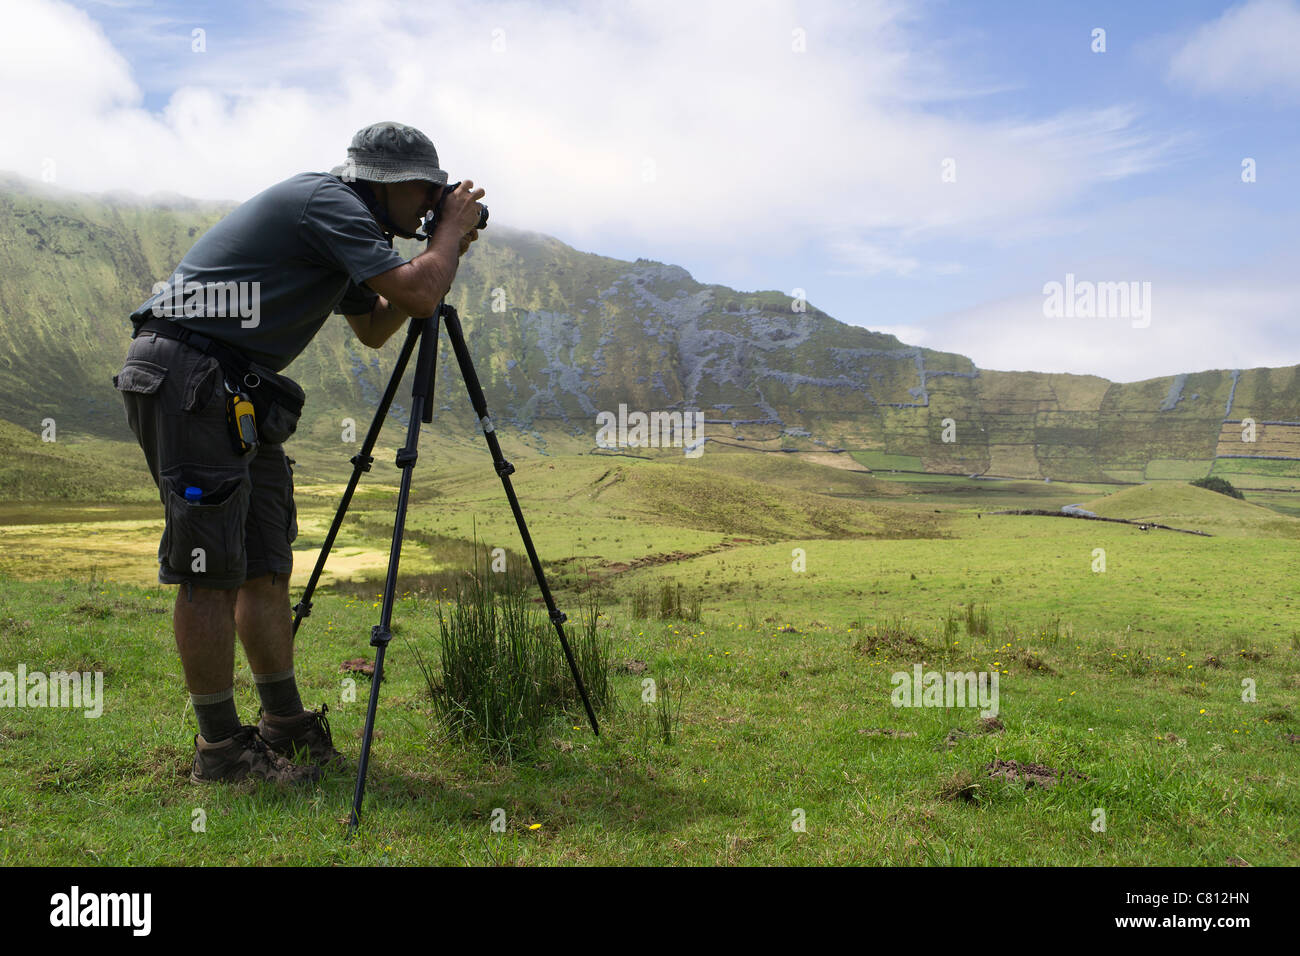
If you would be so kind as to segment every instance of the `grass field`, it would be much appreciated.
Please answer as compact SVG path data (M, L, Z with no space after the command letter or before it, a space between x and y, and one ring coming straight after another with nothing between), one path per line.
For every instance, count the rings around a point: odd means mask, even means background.
M102 671L106 703L98 720L69 709L0 708L0 861L9 864L406 864L423 863L1256 865L1300 863L1300 629L1294 583L1300 573L1300 517L1282 491L1246 503L1172 481L1125 489L1051 482L906 482L854 496L857 475L806 463L750 480L741 460L690 466L586 457L521 462L514 484L563 609L597 595L613 644L615 706L595 739L579 713L555 716L539 753L503 762L446 737L415 659L437 659L437 603L464 568L473 537L520 562L518 536L491 465L450 464L423 476L413 510L362 830L351 843L342 836L353 780L345 771L301 792L196 787L187 782L195 727L172 644L169 589L151 583L160 517L146 505L9 507L0 518L0 669ZM393 492L381 472L346 527L331 580L298 638L297 676L309 707L328 702L336 743L355 761L368 683L350 697L340 662L369 654ZM982 722L975 707L893 707L891 675L922 670L998 674L998 721ZM305 577L330 517L337 485L301 487L297 582ZM990 514L1007 507L1054 508L1075 501L1108 516L1150 518L1211 533L1200 537L1099 522ZM677 584L703 608L698 622L633 616L635 593ZM669 740L643 691L646 678L681 707ZM241 653L236 688L242 716L255 721L256 695Z

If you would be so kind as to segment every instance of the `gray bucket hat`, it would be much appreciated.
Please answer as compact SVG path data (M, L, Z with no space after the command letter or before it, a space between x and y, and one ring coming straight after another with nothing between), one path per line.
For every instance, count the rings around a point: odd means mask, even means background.
M447 184L448 174L440 168L436 149L427 136L413 127L394 122L381 122L364 128L355 134L348 149L345 163L332 169L331 174L347 181L363 180L372 182L389 183L418 180L441 184Z

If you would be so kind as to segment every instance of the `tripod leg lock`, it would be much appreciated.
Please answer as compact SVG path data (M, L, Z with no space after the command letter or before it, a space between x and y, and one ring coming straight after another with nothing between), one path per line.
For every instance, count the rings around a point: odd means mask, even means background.
M558 625L565 623L568 619L566 614L557 608L549 615L552 622Z
M402 468L413 467L418 457L418 453L416 449L411 447L404 447L396 453L395 463L397 467Z
M502 477L508 476L514 473L515 469L512 463L503 458L495 467L497 474Z
M293 610L300 618L304 619L310 616L312 607L312 602L304 600L294 605Z
M370 645L377 647L385 646L391 641L392 635L392 631L382 625L375 625L372 627Z
M371 455L359 453L351 457L350 462L356 467L360 467L361 471L365 472L369 472L374 459Z

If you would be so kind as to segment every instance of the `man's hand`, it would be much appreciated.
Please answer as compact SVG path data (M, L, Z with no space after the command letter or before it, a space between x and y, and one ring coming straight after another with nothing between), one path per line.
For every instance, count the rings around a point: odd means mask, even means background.
M483 189L474 189L472 180L465 179L456 188L443 199L435 232L447 229L459 237L468 235L471 231L475 231L480 219L479 201L486 195Z
M438 222L428 248L409 262L367 280L365 284L395 308L409 315L431 315L447 292L458 268L459 259L477 237L476 227L480 216L478 201L486 195L483 189L474 189L472 181L466 179L444 199Z

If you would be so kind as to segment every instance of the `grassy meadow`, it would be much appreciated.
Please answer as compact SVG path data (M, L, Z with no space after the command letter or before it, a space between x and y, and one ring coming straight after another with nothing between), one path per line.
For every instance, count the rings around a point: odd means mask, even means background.
M466 574L476 540L523 568L519 536L486 453L420 459L361 831L349 842L343 833L369 682L357 674L354 700L340 663L369 656L397 478L390 464L377 464L354 506L298 642L296 672L307 706L323 704L350 768L302 791L189 784L194 725L171 636L171 590L155 583L161 507L144 499L8 503L0 508L0 669L103 671L105 704L98 720L69 709L0 709L0 862L8 864L795 864L1294 865L1300 861L1300 508L1285 489L1252 491L1244 503L1170 479L1137 486L975 480L878 471L873 475L792 458L708 452L698 461L656 462L593 455L521 460L513 481L560 605L571 615L594 598L610 645L611 703L594 738L580 710L553 716L536 751L503 760L451 736L440 722L418 662L438 659L438 615ZM999 715L985 722L974 707L893 707L891 674L922 670L998 673ZM336 484L300 482L295 600L334 512ZM1102 522L992 513L1071 503L1101 514L1205 531L1208 537ZM241 652L235 682L242 717L255 722L257 696ZM660 596L667 587L687 610L660 617Z

